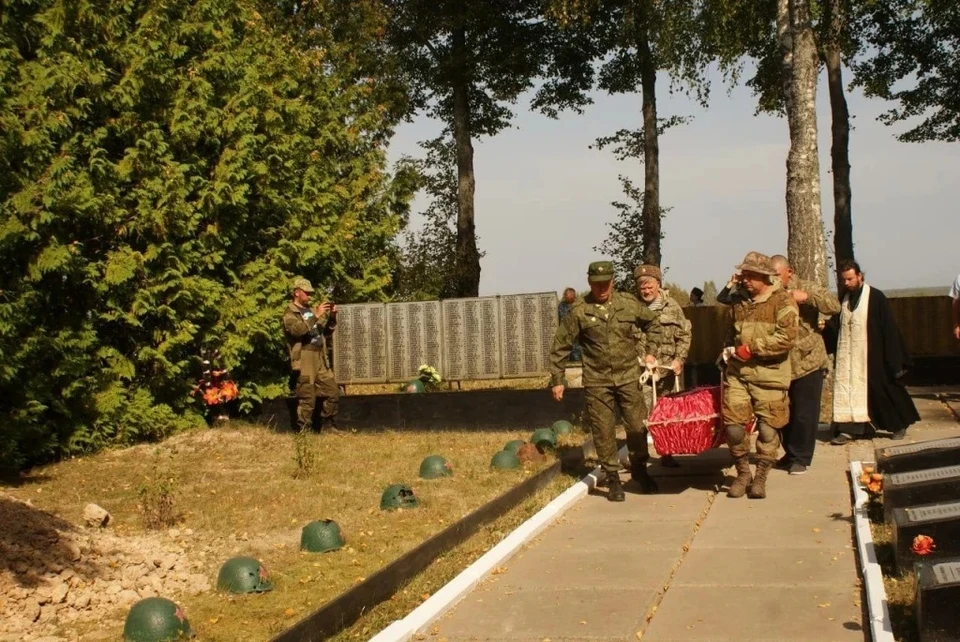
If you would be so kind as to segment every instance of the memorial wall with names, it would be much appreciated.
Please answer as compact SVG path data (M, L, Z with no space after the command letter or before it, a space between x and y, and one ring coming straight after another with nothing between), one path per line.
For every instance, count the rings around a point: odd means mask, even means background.
M416 377L421 364L437 367L444 380L466 380L540 376L548 372L550 350L557 325L557 294L542 293L382 304L352 304L339 306L337 329L333 337L336 378L342 384L402 382Z
M440 375L450 380L494 379L500 377L499 318L497 312L497 297L483 297L479 298L451 299L442 301L444 341L444 357Z
M439 368L441 357L441 308L439 300L429 302L411 302L387 304L387 330L388 380L393 381L403 381L415 378L421 365L429 365Z
M354 383L379 383L387 381L386 328L386 305L382 303L376 304L355 304L338 306L337 323L333 341L335 371L338 381L348 381Z

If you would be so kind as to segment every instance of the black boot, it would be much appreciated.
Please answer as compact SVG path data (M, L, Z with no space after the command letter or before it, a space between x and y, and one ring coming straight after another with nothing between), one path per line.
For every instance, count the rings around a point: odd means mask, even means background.
M608 472L607 477L607 482L608 490L607 497L610 502L621 502L625 501L625 495L618 472Z
M346 433L337 427L335 417L328 417L326 418L321 418L321 424L320 431L322 435L324 433L342 436Z
M649 473L647 468L646 461L637 461L631 462L631 477L640 487L644 494L653 494L659 492L659 488L657 483Z

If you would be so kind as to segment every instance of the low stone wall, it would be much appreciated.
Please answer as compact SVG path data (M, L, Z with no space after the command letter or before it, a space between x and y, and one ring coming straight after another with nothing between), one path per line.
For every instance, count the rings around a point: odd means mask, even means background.
M404 393L393 394L341 396L337 424L339 428L362 430L514 430L549 426L556 421L564 419L579 425L583 406L583 389L568 388L561 403L554 402L548 389L510 390L505 389L438 392L414 394ZM268 402L253 420L273 426L282 431L294 429L290 414L295 408L295 399L285 398Z

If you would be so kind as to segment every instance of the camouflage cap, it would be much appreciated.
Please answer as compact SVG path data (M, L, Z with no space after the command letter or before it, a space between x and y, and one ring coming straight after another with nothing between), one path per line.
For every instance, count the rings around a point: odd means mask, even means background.
M659 282L662 282L662 272L657 266L649 264L644 264L637 267L634 271L634 279L638 281L645 277L650 277L655 279Z
M293 289L299 289L307 293L312 293L315 291L312 285L309 280L301 276L297 276L293 281Z
M774 277L777 273L773 266L771 260L767 255L757 252L752 251L747 253L742 263L735 267L739 270L762 274Z
M588 281L592 283L598 283L610 281L613 277L614 271L612 261L597 261L589 264L588 269Z

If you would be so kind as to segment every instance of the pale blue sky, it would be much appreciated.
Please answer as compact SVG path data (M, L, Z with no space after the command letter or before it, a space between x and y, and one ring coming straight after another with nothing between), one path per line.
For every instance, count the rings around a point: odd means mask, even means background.
M610 202L624 199L617 176L625 173L642 186L642 164L616 161L610 152L587 148L597 138L623 128L637 128L640 120L640 95L610 97L599 93L585 115L567 114L557 121L529 111L526 97L517 104L514 127L493 138L475 142L476 224L483 251L480 295L561 290L566 286L584 287L587 263L602 257L591 249L601 244L616 213ZM770 116L754 116L755 100L747 89L739 86L728 96L720 78L715 75L711 104L706 111L682 95L669 95L666 76L660 75L659 115L693 115L691 123L668 130L660 139L661 205L673 207L664 220L663 266L668 269L667 279L689 288L711 278L721 285L746 252L786 253L785 174L788 134L786 120ZM960 271L960 219L957 215L956 177L960 175L960 148L942 143L906 144L893 138L904 126L887 127L875 119L891 105L852 92L847 95L854 128L851 139L854 240L858 258L870 282L881 289L940 286L946 290ZM822 74L818 102L822 203L827 229L832 229L833 207L829 154L830 132L829 99ZM403 154L421 155L416 141L436 137L441 125L425 119L400 127L391 149L392 160Z

